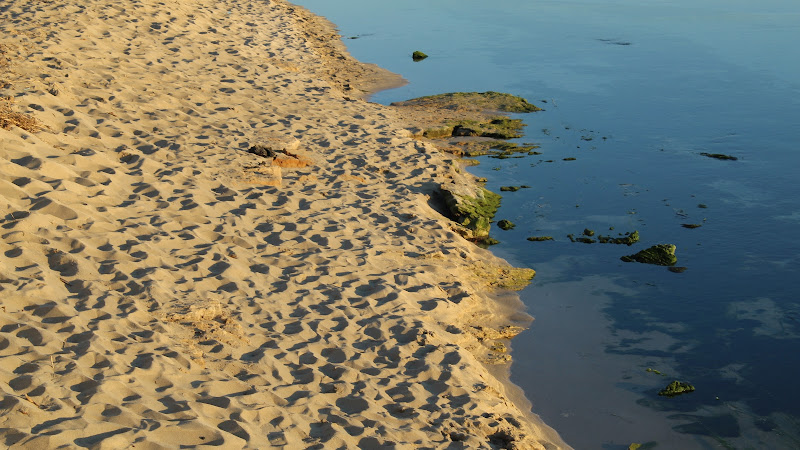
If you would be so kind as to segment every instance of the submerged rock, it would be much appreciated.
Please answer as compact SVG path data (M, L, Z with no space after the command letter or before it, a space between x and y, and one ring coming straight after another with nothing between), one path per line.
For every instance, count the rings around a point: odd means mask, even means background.
M543 241L551 241L555 239L551 236L532 236L527 238L528 241L540 242Z
M658 395L661 396L672 397L686 393L695 391L695 387L688 383L675 380L668 385L663 389L659 391Z
M734 156L724 154L714 153L701 152L700 155L705 156L711 158L723 160L730 160L734 161L739 159L738 158Z
M633 255L624 256L619 259L625 262L635 262L658 265L669 266L674 266L677 262L677 257L675 256L676 246L671 244L658 244L646 249L645 249Z

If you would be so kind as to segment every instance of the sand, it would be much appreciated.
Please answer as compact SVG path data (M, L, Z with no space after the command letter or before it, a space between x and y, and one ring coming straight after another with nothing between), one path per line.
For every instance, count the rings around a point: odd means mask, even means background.
M566 448L555 433L512 400L513 389L502 382L502 367L487 364L505 362L503 326L527 323L516 299L495 291L497 276L509 271L509 264L462 238L431 204L431 195L442 182L465 179L456 162L427 142L414 139L395 109L364 101L369 92L404 82L400 77L351 59L329 22L282 1L226 0L5 0L0 8L0 227L0 443L21 448L274 448ZM258 144L274 152L266 158L247 151Z

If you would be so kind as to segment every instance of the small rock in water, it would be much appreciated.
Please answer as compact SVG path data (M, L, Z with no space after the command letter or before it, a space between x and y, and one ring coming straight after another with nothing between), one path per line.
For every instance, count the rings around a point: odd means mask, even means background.
M658 395L661 396L672 397L686 393L692 392L696 389L692 385L688 383L675 380L659 392Z
M671 244L658 244L635 254L621 257L621 260L625 262L635 262L667 266L674 266L677 262L677 257L675 256L676 246Z
M509 230L514 228L515 227L514 223L508 220L503 219L498 222L498 227L502 229L503 230Z
M420 51L414 51L412 55L412 57L413 61L417 62L425 59L429 56L428 55Z

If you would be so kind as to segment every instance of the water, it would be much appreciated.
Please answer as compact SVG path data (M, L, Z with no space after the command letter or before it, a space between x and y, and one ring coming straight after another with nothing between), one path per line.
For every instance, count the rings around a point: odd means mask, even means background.
M524 96L547 110L526 117L527 135L519 141L539 143L542 155L502 160L485 158L471 171L490 180L487 187L498 192L500 185L528 185L532 188L506 193L497 218L515 221L515 230L492 232L502 242L492 250L513 263L535 268L539 274L522 296L536 322L514 341L512 380L526 390L535 411L577 449L624 449L634 442L662 448L800 448L800 394L795 386L800 366L800 290L796 282L800 245L795 236L800 220L800 192L795 173L800 166L800 78L800 59L795 48L800 41L800 3L793 0L551 1L514 0L491 2L445 0L392 2L298 0L300 4L337 22L353 55L401 74L411 82L405 87L379 93L372 100L383 103L442 92L497 90ZM661 267L620 261L620 257L657 243L675 243L682 273L672 273ZM638 230L643 241L633 246L571 243L566 234L579 235L586 227L606 236ZM674 379L692 382L697 391L667 400L656 393ZM736 162L703 157L700 152L734 155ZM431 57L416 64L409 57L415 49ZM553 235L552 242L528 242L527 236ZM701 224L701 228L687 229L682 224Z

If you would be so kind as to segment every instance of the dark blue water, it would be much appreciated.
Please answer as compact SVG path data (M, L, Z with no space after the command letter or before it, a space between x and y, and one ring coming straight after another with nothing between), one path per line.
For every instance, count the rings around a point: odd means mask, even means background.
M663 448L800 448L800 289L798 285L800 254L800 188L797 181L800 162L800 4L794 0L736 1L697 0L649 1L420 1L390 2L299 0L300 4L337 22L353 55L401 74L411 82L405 87L380 93L372 100L383 103L442 92L498 90L522 95L547 110L524 118L529 127L522 141L539 143L542 154L519 159L484 159L472 172L490 179L488 187L498 192L500 185L528 185L532 188L506 194L497 218L515 221L515 230L493 232L501 242L492 250L513 263L536 268L538 277L521 295L536 322L514 341L512 380L525 390L536 412L576 449L623 449L635 441ZM661 267L620 261L620 257L658 243L675 243L682 274ZM634 246L571 243L566 234L579 235L586 227L606 236L638 230L642 241ZM691 382L697 391L667 400L656 393L673 379ZM702 152L733 155L736 162L706 158ZM415 64L409 55L417 49L431 57ZM553 235L552 242L528 242L527 236Z

